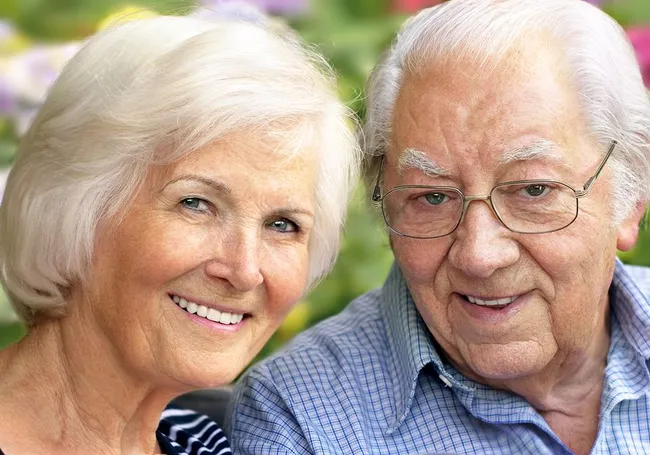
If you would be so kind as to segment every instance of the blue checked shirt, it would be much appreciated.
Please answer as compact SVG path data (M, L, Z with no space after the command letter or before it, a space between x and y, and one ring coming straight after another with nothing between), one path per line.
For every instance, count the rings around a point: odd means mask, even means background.
M236 390L227 429L234 454L422 454L443 453L466 454L571 454L569 450L555 435L538 412L519 396L490 388L467 379L440 358L427 328L416 309L400 271L394 266L382 289L365 294L350 304L346 310L300 335L284 352L254 367L242 378ZM626 266L617 262L610 294L611 308L611 341L601 403L600 426L592 454L650 454L650 269Z

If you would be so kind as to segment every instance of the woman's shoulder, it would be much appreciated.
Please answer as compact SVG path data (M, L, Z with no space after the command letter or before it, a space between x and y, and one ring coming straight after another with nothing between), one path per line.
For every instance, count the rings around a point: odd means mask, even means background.
M206 416L190 410L172 407L168 407L162 414L157 433L158 442L163 452L168 455L194 455L231 454L227 438L221 429L216 423Z

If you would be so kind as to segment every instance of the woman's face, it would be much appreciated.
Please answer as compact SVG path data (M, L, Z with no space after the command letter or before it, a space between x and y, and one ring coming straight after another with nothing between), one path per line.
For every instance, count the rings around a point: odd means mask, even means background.
M101 333L130 368L173 387L212 387L231 382L260 350L306 288L308 272L308 244L314 221L315 172L313 155L309 151L291 160L273 153L273 142L254 134L238 134L202 149L171 166L153 168L118 226L100 228L94 255L92 275L79 308L99 325Z

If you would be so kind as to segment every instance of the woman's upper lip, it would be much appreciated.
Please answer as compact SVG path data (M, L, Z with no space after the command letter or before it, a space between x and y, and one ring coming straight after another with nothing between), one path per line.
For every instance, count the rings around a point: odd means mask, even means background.
M210 308L223 312L234 314L250 314L250 312L237 308L230 307L219 305L213 302L206 300L193 297L186 293L170 291L167 295L173 296L177 296L184 299L189 302L191 302Z

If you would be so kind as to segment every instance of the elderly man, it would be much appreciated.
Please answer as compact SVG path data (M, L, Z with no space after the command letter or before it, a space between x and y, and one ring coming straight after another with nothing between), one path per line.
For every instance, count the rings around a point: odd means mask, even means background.
M630 249L636 240L650 190L650 105L634 55L620 27L600 10L580 0L454 0L420 13L406 23L383 62L375 69L369 84L366 132L367 174L374 201L382 208L396 262L383 288L358 298L341 314L300 335L286 351L252 369L238 386L230 421L230 437L237 453L398 454L437 453L480 454L650 454L650 270L625 266L616 259L616 251Z

